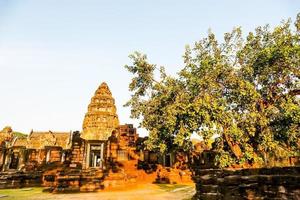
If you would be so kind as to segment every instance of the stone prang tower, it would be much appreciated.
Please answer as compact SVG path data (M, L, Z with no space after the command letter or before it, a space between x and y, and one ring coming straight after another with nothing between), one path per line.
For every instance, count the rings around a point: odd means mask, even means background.
M116 129L119 125L118 115L116 114L116 110L115 101L109 88L104 81L98 88L92 98L90 103L88 107L88 111L85 116L83 123L83 131L81 137L86 140L99 140L106 141L111 135L112 131Z

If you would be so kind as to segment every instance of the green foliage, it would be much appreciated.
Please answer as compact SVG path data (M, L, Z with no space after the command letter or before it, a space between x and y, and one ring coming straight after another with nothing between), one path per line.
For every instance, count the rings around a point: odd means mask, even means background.
M13 135L17 137L23 138L27 137L27 134L19 132L13 132Z
M134 64L125 67L134 75L129 87L133 95L126 105L131 107L131 117L141 119L141 126L149 130L149 138L146 143L149 149L158 149L163 152L173 148L182 148L189 151L192 146L189 138L192 133L198 133L207 144L214 134L220 135L216 149L220 154L217 161L220 166L228 166L234 163L259 163L263 161L266 153L274 154L277 149L282 149L286 152L276 156L281 157L299 154L300 136L300 104L299 99L300 91L299 87L300 65L300 15L298 15L293 28L290 20L283 23L271 30L268 25L256 28L255 32L250 32L244 40L241 28L235 28L232 32L224 34L224 41L220 43L212 32L209 32L207 37L197 42L192 46L187 46L183 57L185 65L175 78L165 73L164 68L157 69L156 65L148 63L146 56L140 53L134 53L131 57ZM161 75L159 80L153 79L156 69Z
M216 165L222 168L230 167L231 166L235 163L235 159L233 158L229 152L221 151L220 154L217 155L215 161L216 159Z

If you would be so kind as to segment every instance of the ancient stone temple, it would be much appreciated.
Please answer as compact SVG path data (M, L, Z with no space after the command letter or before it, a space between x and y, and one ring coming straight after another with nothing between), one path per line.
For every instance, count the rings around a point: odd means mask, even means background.
M72 138L72 132L54 132L50 131L42 132L31 131L28 136L17 137L13 137L13 139L6 139L6 144L3 142L2 149L0 152L0 167L4 170L33 170L40 166L50 163L57 162L62 163L68 160L67 156L71 154ZM9 133L2 132L0 135L4 135L9 136Z
M106 83L102 83L95 92L88 106L88 108L83 120L82 131L57 132L53 131L32 131L27 134L17 134L9 127L4 128L0 133L0 188L8 188L42 186L50 187L55 191L95 191L115 185L135 182L138 179L144 181L148 174L153 173L149 177L150 182L155 180L155 173L156 165L161 163L157 152L151 152L144 148L143 142L145 138L140 138L135 127L131 124L124 124L120 126L114 99L110 90ZM168 163L164 161L169 159L163 159L161 164L167 167L171 167L171 156ZM175 174L178 180L179 175Z
M114 130L118 128L119 124L118 115L116 114L116 110L115 101L106 83L102 83L98 88L92 98L90 103L88 107L88 111L85 116L83 123L83 130L81 138L85 140L85 154L86 154L84 167L100 167L100 168L104 167L104 163L106 155L107 143L108 139L111 135Z
M24 134L20 136L13 135L12 129L7 127L0 131L0 171L13 170L30 170L41 169L52 163L63 165L71 168L84 169L93 168L97 170L103 170L108 168L109 161L125 161L129 160L135 149L135 144L138 138L136 130L131 124L119 125L119 120L116 111L115 101L109 88L106 83L102 83L95 92L89 105L83 121L82 132L78 131L72 132L36 131L32 131L28 134Z

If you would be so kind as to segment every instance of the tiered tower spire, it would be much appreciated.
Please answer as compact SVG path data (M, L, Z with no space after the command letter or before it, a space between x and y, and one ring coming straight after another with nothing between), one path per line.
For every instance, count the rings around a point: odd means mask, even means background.
M118 114L117 116L116 111L115 101L111 93L109 88L104 81L98 88L92 98L90 103L88 107L88 111L85 116L83 123L83 131L81 137L86 140L107 140L109 136L111 136L112 131L119 126Z

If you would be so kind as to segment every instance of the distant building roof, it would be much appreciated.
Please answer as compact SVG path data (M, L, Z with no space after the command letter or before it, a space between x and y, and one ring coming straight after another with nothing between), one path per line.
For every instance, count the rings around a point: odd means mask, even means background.
M26 147L27 145L27 138L25 137L17 137L13 142L12 146L17 147Z
M64 149L70 149L72 141L71 132L54 132L50 131L46 132L36 132L32 131L28 136L26 139L27 139L27 141L26 148L31 149L43 149L47 146L54 146L61 147Z

